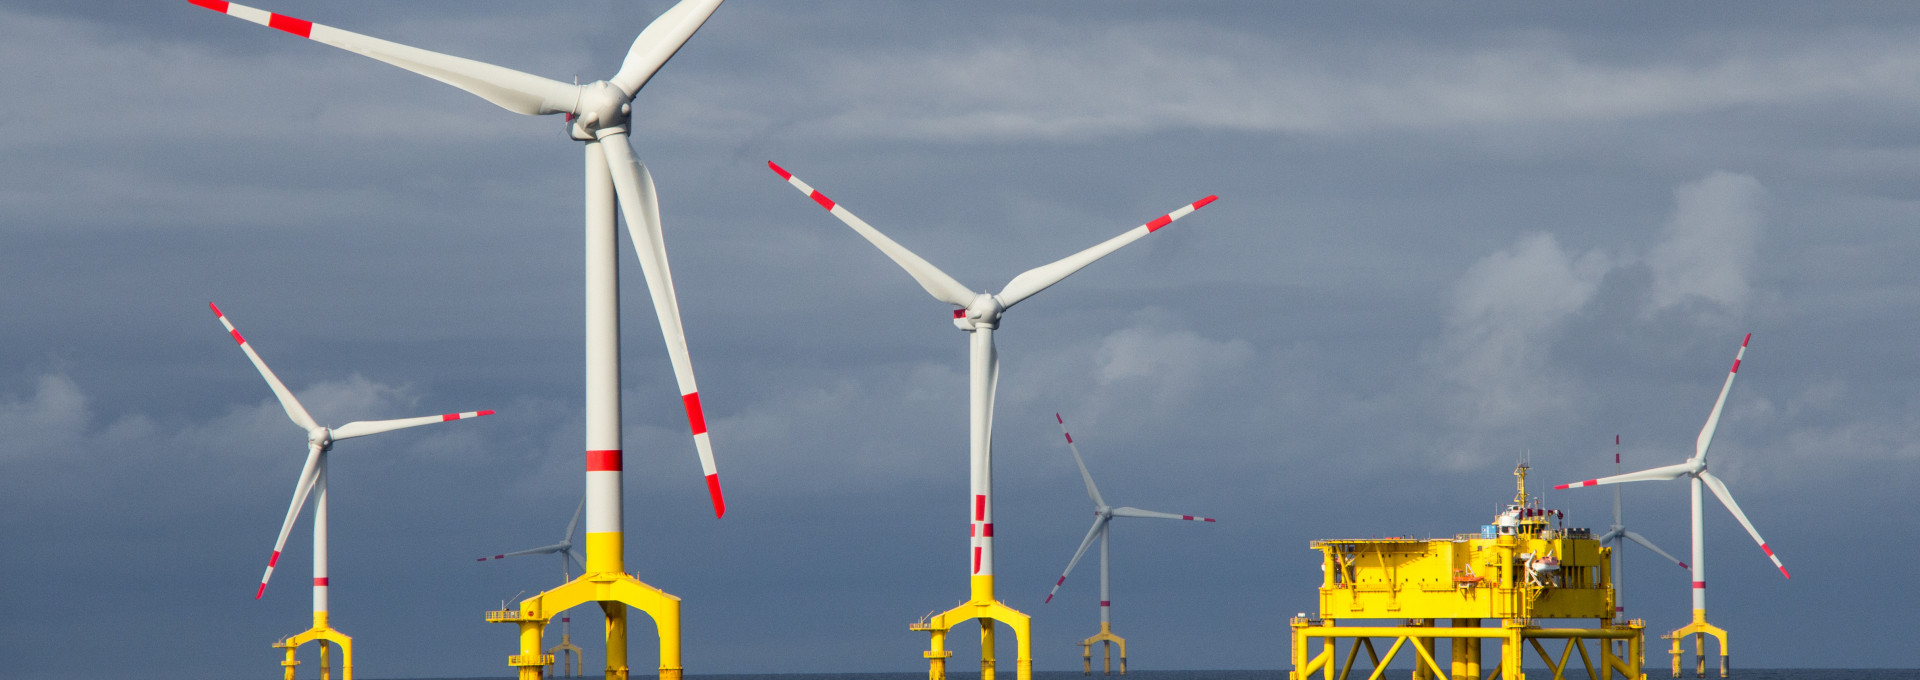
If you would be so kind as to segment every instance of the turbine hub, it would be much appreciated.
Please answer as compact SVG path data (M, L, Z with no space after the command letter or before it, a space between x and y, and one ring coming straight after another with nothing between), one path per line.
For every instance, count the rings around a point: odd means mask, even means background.
M971 331L982 328L989 329L997 328L998 322L1005 308L996 297L988 293L979 293L964 310L956 310L954 321L955 325L962 330Z
M604 80L581 85L577 107L579 113L573 120L570 132L572 139L584 141L597 139L599 131L625 130L629 120L630 110L630 98L616 86Z
M325 427L318 427L308 432L308 440L311 445L316 445L324 450L330 448L332 441L330 429Z

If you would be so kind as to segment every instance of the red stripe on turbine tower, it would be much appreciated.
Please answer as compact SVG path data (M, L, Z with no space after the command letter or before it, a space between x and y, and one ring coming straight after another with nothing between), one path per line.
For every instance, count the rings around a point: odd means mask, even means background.
M309 38L312 26L312 22L275 13L270 16L269 27L287 32L305 38Z
M704 414L697 391L683 395L683 401L688 417L693 436L707 433L707 427L704 418Z
M622 450L588 450L586 454L586 468L587 472L604 471L622 471Z
M979 572L980 568L982 553L982 549L976 546L973 550L973 566L972 571L977 574Z

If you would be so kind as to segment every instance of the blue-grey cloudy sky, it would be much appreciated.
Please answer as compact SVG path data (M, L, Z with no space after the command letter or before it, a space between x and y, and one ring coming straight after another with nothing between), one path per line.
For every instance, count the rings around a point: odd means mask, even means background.
M1107 498L1119 504L1221 517L1216 525L1125 520L1114 530L1114 619L1138 669L1282 667L1286 616L1315 608L1313 538L1470 532L1510 493L1513 461L1529 452L1538 482L1606 475L1616 433L1628 466L1671 464L1687 456L1743 333L1755 334L1711 461L1796 577L1784 581L1722 508L1707 511L1711 619L1730 630L1739 666L1912 666L1901 643L1920 596L1903 582L1920 460L1913 340L1920 298L1920 10L1905 4L1019 3L735 2L727 3L636 100L635 148L658 182L674 273L731 512L712 518L640 276L625 278L628 567L685 601L689 672L908 671L923 667L911 621L966 596L965 342L947 313L882 256L765 169L774 159L972 287L985 289L1212 192L1221 201L1020 305L1002 325L996 468L1001 597L1034 616L1038 669L1069 670L1096 624L1097 573L1085 562L1051 605L1040 602L1087 527L1089 504L1051 417L1065 413ZM513 632L480 618L504 598L559 582L559 564L539 558L475 564L473 557L552 542L581 494L580 152L554 118L523 118L415 74L178 2L96 3L0 2L0 349L0 579L15 614L0 621L11 677L234 677L277 671L271 642L308 624L305 518L264 601L250 597L302 459L302 438L205 307L217 301L322 422L496 408L499 416L341 443L332 464L334 624L357 639L357 672L368 677L504 675ZM606 77L663 2L281 2L270 10L560 79ZM1625 603L1657 633L1688 620L1687 574L1636 548L1629 552ZM1671 551L1687 549L1683 483L1626 487L1627 523ZM1606 526L1610 493L1550 492L1577 525Z

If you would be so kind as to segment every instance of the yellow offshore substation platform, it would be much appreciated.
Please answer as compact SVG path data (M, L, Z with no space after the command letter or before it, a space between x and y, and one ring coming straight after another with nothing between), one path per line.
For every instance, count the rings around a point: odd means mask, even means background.
M1576 653L1589 678L1604 680L1617 673L1631 680L1644 680L1644 622L1615 620L1610 554L1586 529L1564 527L1564 516L1529 499L1526 489L1527 464L1515 468L1518 489L1513 501L1479 532L1438 539L1393 538L1314 541L1311 545L1322 553L1323 580L1319 590L1319 616L1301 615L1291 620L1291 680L1307 680L1317 671L1327 680L1347 680L1364 649L1371 667L1369 680L1379 680L1397 655L1410 648L1414 656L1413 680L1523 680L1526 649L1534 649L1556 680L1565 677ZM1482 670L1482 647L1485 640L1498 642L1498 669ZM1590 619L1593 627L1544 627L1549 619ZM1449 639L1449 664L1443 665L1436 656L1440 639ZM1383 654L1374 644L1376 638L1392 641ZM1556 656L1545 641L1565 641ZM1625 641L1624 655L1615 651L1613 641Z

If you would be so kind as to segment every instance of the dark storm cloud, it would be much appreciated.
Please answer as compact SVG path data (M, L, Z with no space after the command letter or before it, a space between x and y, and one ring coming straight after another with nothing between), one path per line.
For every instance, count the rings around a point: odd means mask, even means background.
M1135 642L1137 668L1274 668L1284 664L1282 616L1314 607L1311 537L1468 531L1511 492L1510 462L1530 451L1538 482L1604 475L1610 435L1621 433L1629 467L1684 459L1743 333L1756 334L1715 443L1714 467L1797 576L1784 583L1723 510L1708 513L1713 616L1734 632L1744 666L1896 666L1885 623L1920 604L1908 592L1861 578L1861 549L1882 539L1870 518L1913 516L1919 414L1911 395L1920 168L1911 113L1920 101L1920 17L1908 4L1829 6L1211 5L758 3L729 2L637 99L634 145L659 182L673 268L731 512L712 520L639 275L625 280L630 569L687 601L690 672L912 671L926 639L904 625L963 596L964 340L935 303L881 255L764 168L776 160L971 287L982 290L1212 192L1222 200L1020 305L998 335L1004 366L996 435L1002 598L1034 615L1039 669L1070 669L1095 619L1087 565L1051 605L1039 603L1083 531L1087 501L1050 415L1066 413L1104 493L1133 505L1221 517L1213 526L1139 522L1115 532L1116 628ZM387 65L175 2L104 8L16 1L0 12L0 268L0 348L0 568L27 617L0 624L23 677L221 677L273 671L272 641L306 622L304 518L266 601L249 598L299 465L301 438L204 306L217 300L315 414L330 423L494 407L499 416L343 443L333 462L334 613L369 676L498 675L512 634L479 618L518 591L556 583L558 565L535 558L474 565L474 556L549 543L580 496L579 156L554 119L525 119ZM663 3L339 3L298 0L271 10L561 79L602 78ZM1685 622L1685 574L1630 551L1628 605L1657 632ZM1629 523L1671 551L1687 548L1682 484L1629 486ZM1605 493L1552 492L1582 523L1605 525ZM1896 545L1874 558L1895 565L1913 556ZM175 635L129 635L137 620Z

